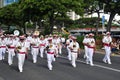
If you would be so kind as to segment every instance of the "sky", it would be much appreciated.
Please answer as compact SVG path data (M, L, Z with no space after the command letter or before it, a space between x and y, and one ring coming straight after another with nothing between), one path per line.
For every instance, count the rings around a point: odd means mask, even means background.
M4 0L4 5L6 5L17 1L19 0Z

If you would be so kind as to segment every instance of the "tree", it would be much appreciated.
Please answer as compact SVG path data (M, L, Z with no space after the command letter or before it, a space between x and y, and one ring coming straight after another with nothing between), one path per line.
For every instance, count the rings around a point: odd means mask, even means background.
M6 6L0 9L0 22L3 24L5 24L9 26L12 25L18 25L22 24L19 22L20 20L19 10L17 8L18 4L17 3L13 3L13 4ZM8 28L9 28L9 27L8 26Z
M41 6L41 8L40 9L47 14L45 14L46 18L45 16L46 19L45 20L49 22L50 29L50 33L54 32L53 31L53 27L55 23L57 17L63 17L63 18L67 16L67 14L66 16L67 12L73 11L77 12L75 13L81 15L83 14L82 7L82 0L73 0L75 1L71 0L55 0L57 1L51 0L40 0Z
M120 14L120 0L97 0L105 4L105 12L109 13L108 12L110 13L110 15L107 27L107 31L110 31L111 27L111 25L112 21L116 14Z
M100 13L104 13L100 11L104 8L103 7L102 4L104 4L97 0L84 0L85 6L84 4L85 13L89 14L96 13L97 13L98 17L96 23L93 23L97 25L95 25L96 27L96 34L98 34L98 29L100 21Z

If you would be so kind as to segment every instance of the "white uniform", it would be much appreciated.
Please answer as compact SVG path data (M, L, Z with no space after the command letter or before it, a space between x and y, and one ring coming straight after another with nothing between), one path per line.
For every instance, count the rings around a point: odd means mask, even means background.
M57 39L58 49L59 54L62 54L62 38L58 37L60 38Z
M0 42L0 60L4 60L5 59L6 47L6 41L3 39L1 39Z
M39 38L33 38L31 42L33 44L34 44L32 47L31 53L33 58L33 63L36 63L37 62L37 58L39 51L39 46L40 42Z
M28 36L26 39L27 44L29 47L28 49L30 50L30 45L32 38L31 36Z
M58 53L58 43L57 38L53 38L52 42L55 46L56 52L57 55Z
M88 56L88 44L89 38L85 37L83 40L84 48L85 51L84 58L87 58Z
M86 61L87 65L90 61L90 65L93 66L94 65L93 62L93 55L95 47L95 39L93 38L89 38L88 43L88 57Z
M79 46L78 42L71 42L70 45L71 53L71 57L72 61L71 62L73 67L76 67L76 60L78 56L78 51L80 47Z
M105 55L103 59L104 62L110 64L111 64L110 53L111 55L111 47L110 42L111 44L112 40L111 36L105 36L102 41L104 45L106 55L105 53Z
M67 46L68 56L67 56L70 61L71 59L71 51L69 47L70 47L70 43L72 42L72 39L67 39L66 44Z
M55 56L54 58L56 48L54 44L53 43L49 43L46 45L46 49L48 46L47 53L47 58L48 66L49 70L53 70L52 69L53 65L52 67L52 62L55 61Z
M39 47L40 51L40 57L43 58L43 54L45 49L46 42L44 38L43 40L40 40L40 49Z
M17 45L15 46L17 47L21 47L19 48L18 49L18 68L21 73L23 71L23 67L25 59L25 57L27 50L28 47L27 42L23 41L24 42L19 41Z
M15 56L15 50L17 42L15 39L9 39L7 43L8 46L9 44L8 51L8 64L11 65L12 65L13 61L13 57Z

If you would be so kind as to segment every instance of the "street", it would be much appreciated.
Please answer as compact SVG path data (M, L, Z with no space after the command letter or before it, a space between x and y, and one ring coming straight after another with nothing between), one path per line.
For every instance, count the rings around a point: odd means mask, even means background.
M17 56L15 56L13 65L11 66L9 66L7 62L7 57L4 61L0 61L0 80L119 80L120 78L119 73L120 75L120 57L114 56L111 57L112 61L112 63L111 65L103 63L102 60L102 59L104 55L98 53L94 54L94 62L95 66L92 66L85 64L85 59L83 59L83 51L82 53L79 57L77 61L77 67L75 68L72 67L69 60L67 58L66 51L62 51L65 52L60 56L58 58L57 57L55 62L53 62L53 70L51 71L48 70L47 66L47 62L46 58L42 58L38 57L38 60L36 64L32 63L32 59L30 54L27 60L26 60L24 65L24 69L22 73L19 72L17 66Z

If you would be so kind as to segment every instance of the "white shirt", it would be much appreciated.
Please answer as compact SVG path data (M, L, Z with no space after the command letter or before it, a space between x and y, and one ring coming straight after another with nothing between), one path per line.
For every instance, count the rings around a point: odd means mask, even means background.
M17 47L21 47L21 49L18 49L20 53L21 52L26 52L26 50L28 47L27 43L24 41L22 43L20 40L16 46Z
M70 49L71 47L72 51L77 52L80 47L79 48L79 43L77 42L71 42L70 45Z
M104 43L110 44L112 41L112 40L111 36L105 36L102 41Z

